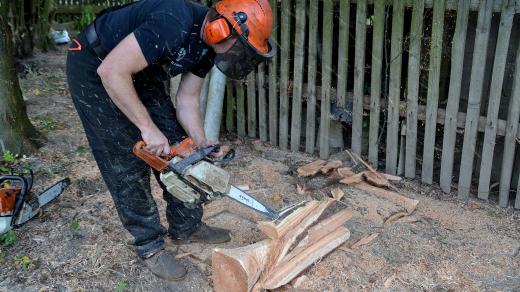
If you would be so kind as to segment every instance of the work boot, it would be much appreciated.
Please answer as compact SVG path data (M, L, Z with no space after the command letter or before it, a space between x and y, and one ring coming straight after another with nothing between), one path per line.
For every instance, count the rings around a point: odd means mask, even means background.
M170 281L177 281L182 280L185 276L187 272L186 268L176 259L174 255L164 249L161 250L150 257L145 259L144 260L145 265L149 268L152 273L158 277Z
M180 244L191 243L195 242L200 243L213 244L224 243L230 241L231 239L229 230L215 227L211 227L202 222L201 221L198 225L196 230L191 234L185 238L175 238L170 235L170 236L175 243Z

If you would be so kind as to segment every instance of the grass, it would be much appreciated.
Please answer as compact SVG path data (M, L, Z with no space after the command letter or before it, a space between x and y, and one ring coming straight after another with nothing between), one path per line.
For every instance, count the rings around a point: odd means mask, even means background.
M1 235L0 236L0 247L7 247L15 243L17 239L16 232L13 230L11 230Z
M33 116L31 119L33 123L38 129L42 131L47 132L58 129L59 127L59 123L51 116Z

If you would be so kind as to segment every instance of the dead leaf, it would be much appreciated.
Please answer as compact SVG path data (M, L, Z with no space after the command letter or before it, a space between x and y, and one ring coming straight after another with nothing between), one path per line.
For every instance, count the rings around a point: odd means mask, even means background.
M343 197L345 193L339 188L335 188L331 190L331 192L332 196L335 200L340 201L342 197Z
M375 233L364 237L360 240L351 246L351 249L356 249L360 247L361 246L366 245L373 241L374 239L378 237L379 233Z
M274 202L277 203L281 201L282 200L282 196L280 194L276 194L270 199Z

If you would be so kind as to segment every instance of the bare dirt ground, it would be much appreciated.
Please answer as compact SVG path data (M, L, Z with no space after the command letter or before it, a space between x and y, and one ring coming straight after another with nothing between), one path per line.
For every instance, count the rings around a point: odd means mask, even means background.
M123 228L89 150L83 131L66 89L64 66L65 52L50 52L25 61L28 69L21 80L30 118L49 139L38 152L26 159L36 173L36 192L64 177L70 177L73 183L56 202L46 208L42 215L16 230L17 240L14 245L1 249L0 268L0 291L211 291L211 251L214 246L197 244L177 246L168 241L167 248L185 255L182 260L189 268L189 275L183 282L170 283L157 279L145 268L132 251L130 235ZM348 207L354 209L354 218L347 223L352 235L346 243L303 272L308 277L298 288L319 291L520 291L520 212L472 200L467 205L444 195L436 188L405 180L398 185L401 192L421 202L413 214L389 225L382 222L392 214L401 211L400 207L362 191L345 186L341 187L347 195L334 208ZM314 198L322 199L330 195L330 187L321 187L324 177L317 177L305 182L293 175L295 167L316 158L306 155L281 151L256 141L233 143L238 152L237 158L226 168L233 173L233 183L250 185L251 193L275 208L280 208L304 199ZM205 221L212 225L229 228L233 231L233 241L220 246L235 247L252 243L264 238L254 223L262 218L226 199L208 205ZM350 247L360 239L375 232L379 235L371 242L356 249ZM299 195L295 184L305 184L309 186L318 186L318 190ZM164 206L158 187L154 185L154 194L163 215ZM15 258L27 255L31 264L17 267ZM338 155L348 164L347 156ZM291 290L286 286L280 290Z

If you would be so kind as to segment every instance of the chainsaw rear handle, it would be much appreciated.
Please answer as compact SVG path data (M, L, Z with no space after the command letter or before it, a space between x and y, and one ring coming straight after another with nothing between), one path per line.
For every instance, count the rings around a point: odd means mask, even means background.
M157 155L152 153L145 149L146 145L144 141L138 141L134 146L132 151L136 156L140 158L144 161L150 166L154 169L160 172L162 172L168 168L168 161Z

